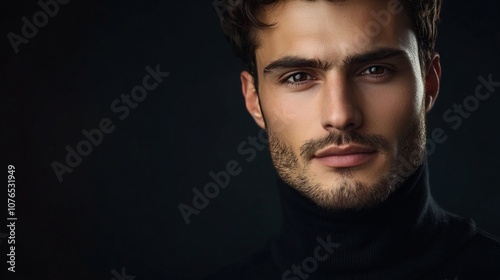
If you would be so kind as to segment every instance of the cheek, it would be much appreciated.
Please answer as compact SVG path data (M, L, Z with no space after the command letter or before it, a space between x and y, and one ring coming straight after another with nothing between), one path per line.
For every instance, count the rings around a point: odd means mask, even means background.
M298 117L298 112L294 110L293 106L286 106L285 104L278 102L269 102L265 107L263 104L263 108L266 119L266 124L269 130L282 142L288 146L292 146L295 151L297 143L301 141L299 138L300 133L301 121L304 121L304 119Z
M391 141L396 141L401 134L418 118L420 118L423 107L423 96L416 82L408 81L393 84L389 87L382 87L373 89L366 95L364 110L364 117L365 127L369 130L374 133L380 134L386 137Z
M315 111L310 101L306 102L299 94L294 95L278 94L280 93L271 94L263 89L261 92L261 105L265 116L267 128L285 144L292 147L293 151L297 153L304 142L309 139L306 135L313 135L311 129L313 128L313 124L317 122L314 115Z

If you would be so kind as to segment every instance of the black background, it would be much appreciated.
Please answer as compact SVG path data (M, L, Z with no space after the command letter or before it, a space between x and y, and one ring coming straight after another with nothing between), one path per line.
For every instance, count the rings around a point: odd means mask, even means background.
M257 136L259 130L245 110L238 76L243 67L232 53L219 28L219 17L211 1L119 1L113 2L73 0L59 7L59 12L15 53L7 37L9 31L21 35L22 17L30 19L40 8L36 1L4 1L1 5L1 102L2 169L13 163L16 167L16 271L16 275L25 279L113 279L113 270L142 279L195 279L253 251L279 228L280 216L274 185L275 173L266 150L257 152L255 159L249 162L236 148L250 136ZM455 130L443 118L443 112L474 94L480 75L500 82L500 5L491 1L447 0L444 5L438 45L442 58L443 73L441 91L436 105L429 115L429 131L442 127L449 138L429 157L432 194L443 208L476 221L479 227L500 236L499 123L500 87ZM242 170L199 215L191 215L191 223L187 226L177 207L182 202L192 206L193 188L201 189L212 180L208 173L222 171L230 160L238 161ZM84 137L80 131L97 128L102 118L110 118L116 127L72 172L63 175L63 183L59 182L51 166L53 160L64 164L67 144L74 148ZM148 65L153 68L157 65L170 75L122 121L109 105L122 94L141 84ZM7 239L3 238L0 244L2 273L6 270ZM6 213L7 203L1 202L2 213ZM6 202L8 193L5 187L2 200ZM0 234L8 230L1 225Z

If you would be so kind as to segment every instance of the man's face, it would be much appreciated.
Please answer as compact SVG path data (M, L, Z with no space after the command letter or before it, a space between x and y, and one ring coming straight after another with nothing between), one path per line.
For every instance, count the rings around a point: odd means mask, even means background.
M273 27L255 32L259 45L255 52L258 77L258 94L254 87L252 78L248 72L242 72L242 82L247 108L259 125L267 130L272 160L281 178L321 206L337 209L365 208L383 201L397 186L397 178L409 174L398 174L398 169L403 159L417 167L423 160L425 148L425 114L431 107L437 95L440 71L439 66L439 56L434 58L430 72L423 77L419 61L417 40L402 6L394 6L395 1L376 1L364 0L333 3L326 1L281 1L264 9L259 16L264 23L276 23Z

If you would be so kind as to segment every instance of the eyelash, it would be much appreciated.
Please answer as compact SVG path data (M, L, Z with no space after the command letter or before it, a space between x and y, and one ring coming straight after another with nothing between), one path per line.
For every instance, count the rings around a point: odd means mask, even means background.
M378 65L372 65L370 66L365 68L359 75L360 76L367 76L370 78L378 80L386 78L391 75L394 71L394 70L386 66ZM293 87L299 87L307 83L312 80L317 80L312 75L307 73L308 72L297 72L286 76L282 81L281 79L281 84L287 85ZM302 74L307 76L311 78L306 80L305 81L297 82L289 82L288 80L292 79L292 77L298 74ZM368 74L370 73L365 74L366 71L367 73L370 69L375 67L377 68L381 68L386 72L383 74Z
M297 72L286 76L282 81L281 79L281 84L285 84L294 87L298 87L303 85L312 80L317 80L313 76L305 72ZM311 78L304 81L298 82L291 82L287 81L290 80L294 76L298 74L302 74L307 76Z
M388 67L380 65L373 65L364 69L360 74L360 76L369 76L370 78L379 79L387 78L387 76L388 76L395 72L394 70ZM385 72L384 74L363 74L366 72L370 70L370 68L375 68L373 67L380 68L381 68L386 71Z
M394 70L388 67L380 65L373 65L364 69L359 75L362 76L369 76L369 77L377 80L379 79L383 79L395 72ZM299 87L305 84L309 81L313 80L317 80L313 76L305 72L297 72L286 76L280 83L294 87ZM298 82L291 82L287 81L290 80L293 76L298 74L302 74L306 75L311 78L304 81ZM385 74L362 74L370 70L370 68L375 68L373 67L382 68L385 70Z

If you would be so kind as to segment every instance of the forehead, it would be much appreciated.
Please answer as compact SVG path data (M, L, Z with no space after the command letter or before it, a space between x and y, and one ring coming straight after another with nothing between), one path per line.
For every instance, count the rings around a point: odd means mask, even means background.
M365 52L378 48L396 48L407 52L409 57L418 60L418 49L415 34L411 28L412 24L403 7L397 0L379 0L322 1L286 0L265 7L259 15L259 19L268 24L274 24L271 28L255 30L258 41L258 46L256 50L257 67L261 69L265 64L284 56L297 56L324 60L335 64L347 56Z

